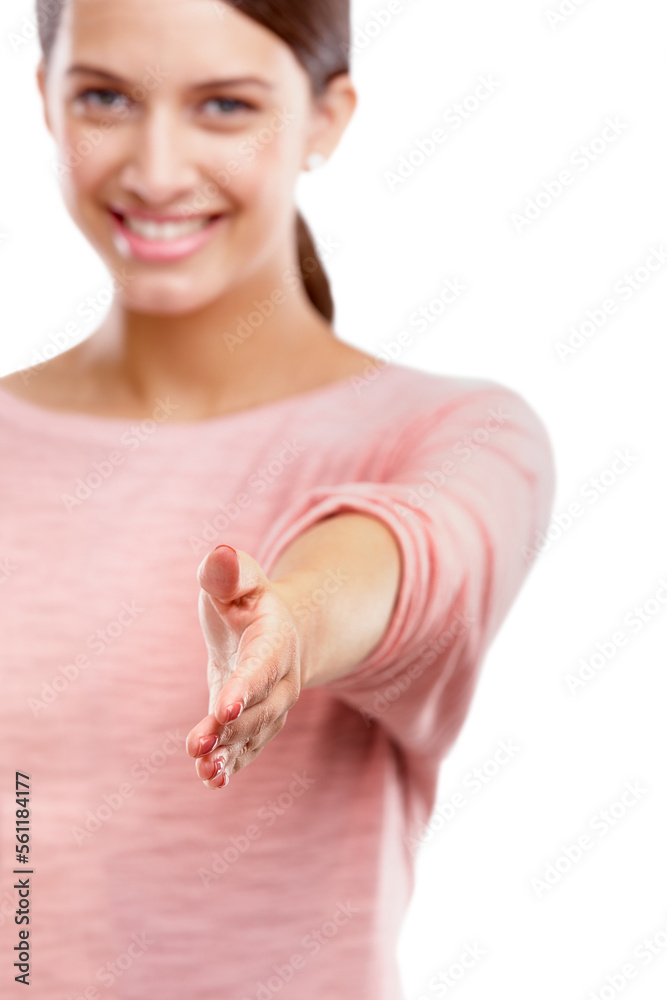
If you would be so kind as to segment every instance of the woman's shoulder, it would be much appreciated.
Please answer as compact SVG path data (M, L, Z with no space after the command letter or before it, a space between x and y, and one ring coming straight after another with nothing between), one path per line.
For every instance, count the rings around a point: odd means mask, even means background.
M427 414L436 410L459 408L464 405L480 405L493 398L504 399L520 406L529 404L518 391L500 382L487 378L442 373L416 368L397 361L388 361L381 357L369 357L363 368L350 379L355 396L361 399L376 400L379 406L391 400L394 414L414 412L415 416Z
M0 392L28 403L46 408L58 409L67 405L68 397L67 384L63 377L63 365L60 355L31 367L20 369L0 377Z
M7 393L7 394L21 398L25 397L25 391L29 376L30 368L24 370L16 371L0 377L0 391Z
M34 405L41 405L41 398L44 388L44 380L40 383L33 382L34 372L29 368L16 371L0 377L0 404L5 399L8 405L14 400L30 403ZM38 392L41 388L42 393Z
M353 379L353 394L363 401L357 404L362 413L352 413L351 420L362 417L364 423L375 424L377 433L385 433L394 440L399 439L409 448L429 437L436 440L447 439L453 434L466 434L488 426L501 427L519 442L533 439L543 451L552 449L549 433L539 409L519 390L499 381L484 377L448 374L422 370L397 362L383 363L376 360Z

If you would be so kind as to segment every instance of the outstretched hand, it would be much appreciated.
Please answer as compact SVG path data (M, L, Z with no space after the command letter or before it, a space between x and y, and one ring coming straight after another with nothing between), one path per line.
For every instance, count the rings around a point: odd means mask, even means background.
M208 651L209 714L191 730L186 739L186 751L196 759L196 771L207 787L220 788L228 784L230 777L253 760L270 740L283 729L289 709L297 702L301 688L301 675L298 634L294 618L279 592L256 561L248 554L223 545L209 552L198 568L200 620Z

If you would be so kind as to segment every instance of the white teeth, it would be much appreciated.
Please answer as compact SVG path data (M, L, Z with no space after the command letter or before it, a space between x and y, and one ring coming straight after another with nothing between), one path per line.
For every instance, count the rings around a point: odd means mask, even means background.
M206 217L180 222L170 221L162 223L125 216L124 223L127 228L146 239L156 241L165 241L172 240L192 234L201 230L209 223L210 218Z

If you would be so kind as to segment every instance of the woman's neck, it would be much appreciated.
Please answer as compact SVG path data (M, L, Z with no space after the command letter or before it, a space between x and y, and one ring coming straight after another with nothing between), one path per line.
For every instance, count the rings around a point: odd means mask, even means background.
M360 374L372 357L338 339L327 321L307 302L296 300L297 309L283 304L270 311L269 299L258 299L257 314L236 312L234 325L220 321L213 314L175 317L150 317L113 308L99 329L88 338L44 364L0 378L0 388L47 408L139 420L151 415L158 400L170 399L178 421L204 419L252 406L261 405L283 397L322 386L337 379Z

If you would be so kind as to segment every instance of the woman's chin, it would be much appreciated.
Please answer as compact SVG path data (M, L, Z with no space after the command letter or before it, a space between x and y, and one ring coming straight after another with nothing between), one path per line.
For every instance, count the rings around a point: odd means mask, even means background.
M174 275L168 276L128 275L126 269L125 275L130 278L119 293L119 301L125 309L138 313L159 316L174 316L192 313L208 305L222 294L221 287L204 287L197 276Z

